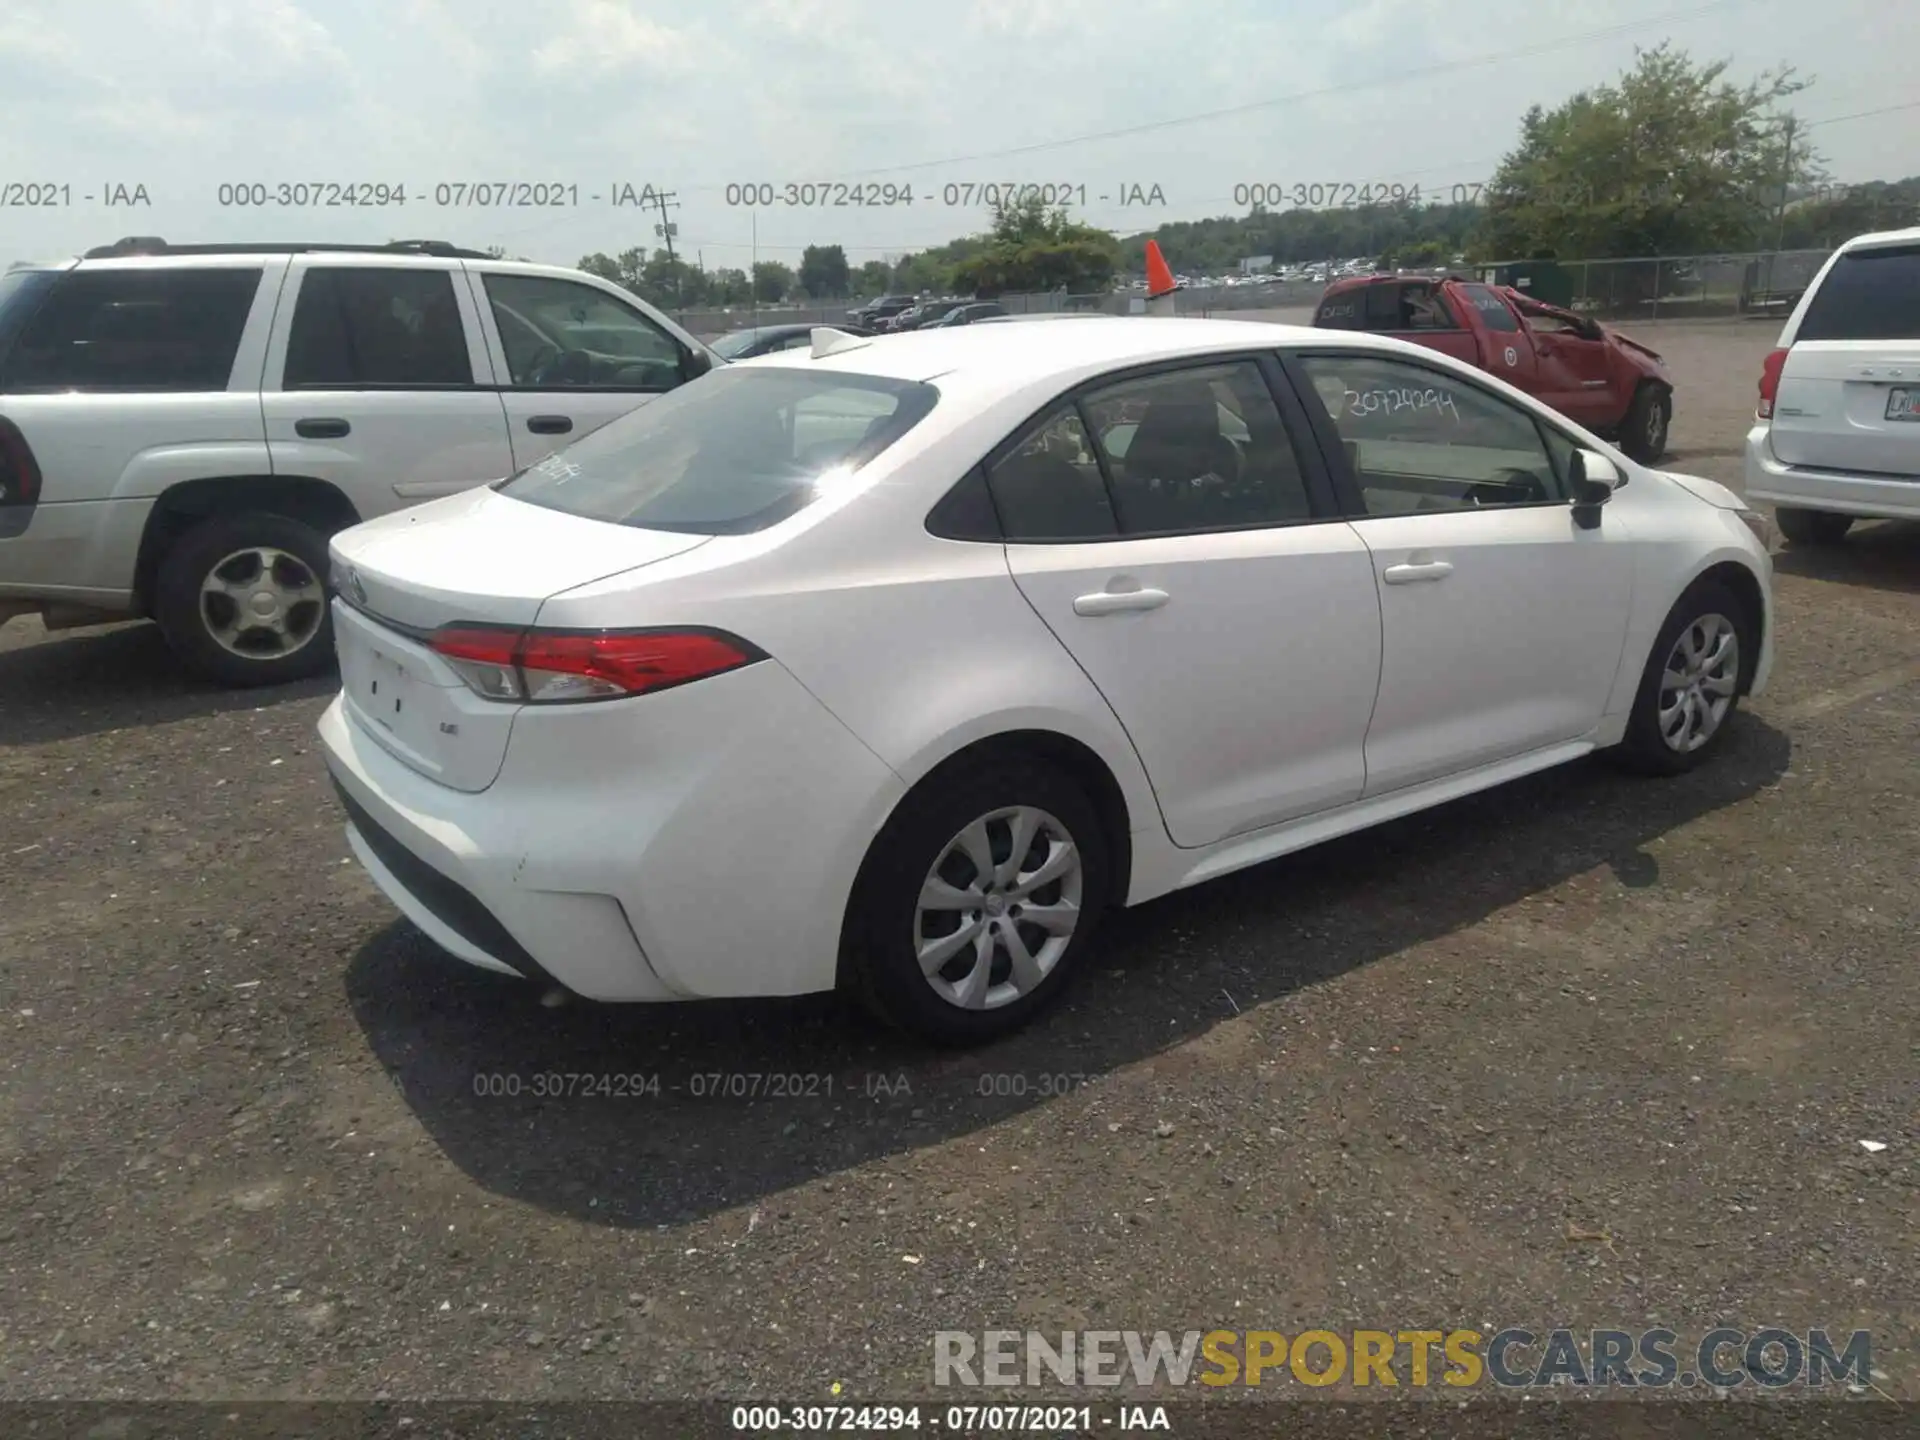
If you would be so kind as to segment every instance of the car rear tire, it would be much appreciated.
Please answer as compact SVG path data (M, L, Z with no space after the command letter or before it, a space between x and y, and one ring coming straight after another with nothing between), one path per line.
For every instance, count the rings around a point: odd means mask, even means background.
M1643 382L1637 390L1620 427L1620 447L1637 463L1650 465L1658 462L1666 453L1672 413L1672 395L1663 387L1652 382Z
M254 513L212 518L193 527L173 544L160 563L154 594L154 615L175 654L192 670L225 686L243 688L289 683L324 672L333 662L333 638L327 593L328 548L326 538L302 522L278 514Z
M883 1021L939 1046L987 1044L1021 1029L1057 999L1086 954L1110 894L1110 849L1098 811L1079 785L1052 766L1021 756L999 756L931 777L902 802L873 845L847 916L842 970L849 990Z
M1776 509L1776 519L1784 539L1794 545L1821 546L1837 544L1848 534L1854 522L1854 516L1798 508L1783 507Z
M1756 620L1736 592L1716 580L1703 580L1688 590L1675 605L1651 649L1624 738L1608 755L1619 764L1644 774L1677 775L1698 767L1722 747L1757 660Z

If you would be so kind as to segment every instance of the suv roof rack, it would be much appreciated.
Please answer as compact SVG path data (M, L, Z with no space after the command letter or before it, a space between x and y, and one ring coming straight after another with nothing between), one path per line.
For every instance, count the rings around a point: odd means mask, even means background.
M82 259L115 258L145 256L248 254L292 254L316 251L385 254L411 254L437 257L485 260L495 258L487 252L459 248L443 240L400 240L377 245L317 242L250 244L171 244L162 238L129 236L107 245L93 247L84 252Z

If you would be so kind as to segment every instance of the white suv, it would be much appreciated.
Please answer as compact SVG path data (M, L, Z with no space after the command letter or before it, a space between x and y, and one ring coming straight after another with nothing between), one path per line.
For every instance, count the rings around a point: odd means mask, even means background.
M1920 519L1920 228L1855 236L1830 257L1796 306L1762 372L1756 423L1747 437L1745 472L1746 499L1774 503L1781 532L1790 543L1837 543L1859 517Z
M185 663L220 682L238 685L278 683L319 672L332 661L326 588L329 536L351 524L519 472L571 440L722 363L694 336L625 290L579 270L503 261L434 241L374 246L179 246L129 239L63 263L17 266L0 278L0 621L37 610L53 630L150 616Z

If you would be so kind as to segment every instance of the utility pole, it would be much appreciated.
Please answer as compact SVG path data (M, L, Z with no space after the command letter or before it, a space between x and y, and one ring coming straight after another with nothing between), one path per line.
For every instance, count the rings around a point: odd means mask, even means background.
M673 192L657 191L654 197L661 219L655 227L656 234L664 240L670 262L673 266L676 290L676 302L684 309L684 297L678 263L674 248L673 238L677 230L677 225L670 221L667 213L669 208L679 208Z
M1784 238L1784 221L1793 167L1793 144L1796 122L1795 117L1790 114L1785 118L1780 196L1777 214L1776 243L1775 250L1776 254L1782 249Z

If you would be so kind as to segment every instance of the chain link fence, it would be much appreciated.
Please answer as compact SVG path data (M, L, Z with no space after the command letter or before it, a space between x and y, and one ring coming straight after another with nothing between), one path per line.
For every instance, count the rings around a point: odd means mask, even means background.
M1784 318L1832 251L1821 249L1754 253L1553 262L1576 310L1602 320L1650 321L1739 316ZM1175 309L1183 315L1265 318L1264 312L1311 312L1326 287L1321 282L1275 282L1190 287L1179 292ZM680 311L680 323L704 338L749 326L797 323L829 325L845 321L854 300L816 305L770 306ZM1058 292L1000 295L997 301L1013 314L1089 311L1124 315L1144 307L1144 291L1121 290L1090 294ZM1493 261L1458 268L1486 279L1511 269L1539 268L1541 262Z

